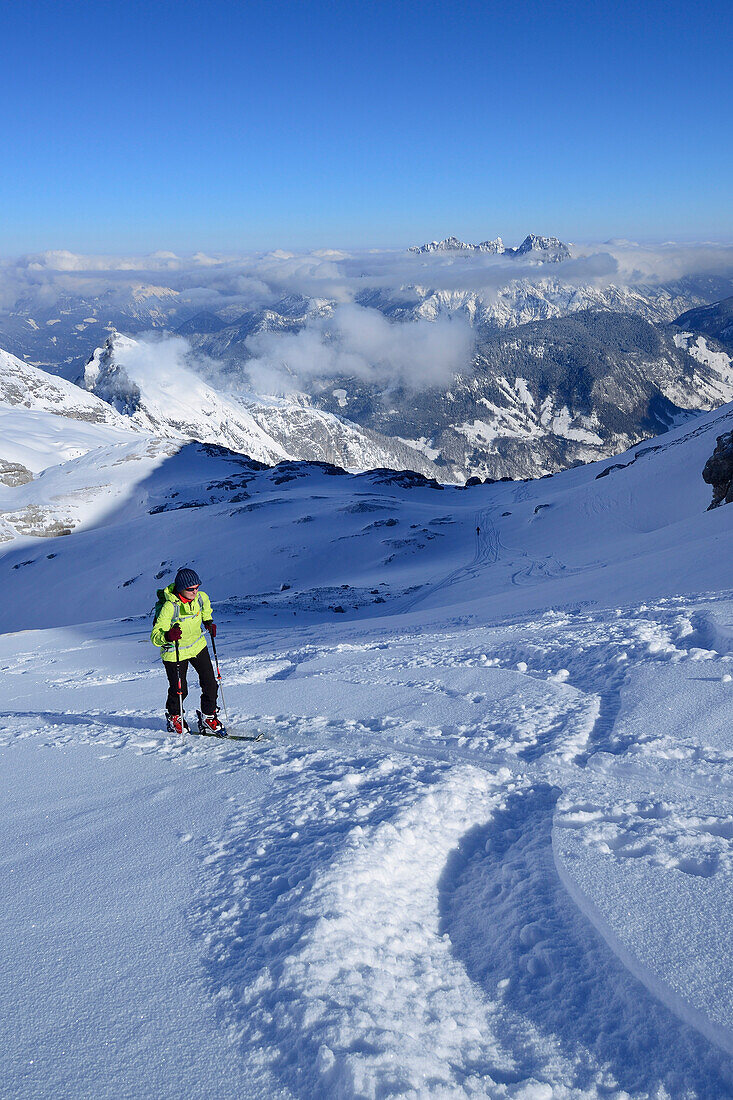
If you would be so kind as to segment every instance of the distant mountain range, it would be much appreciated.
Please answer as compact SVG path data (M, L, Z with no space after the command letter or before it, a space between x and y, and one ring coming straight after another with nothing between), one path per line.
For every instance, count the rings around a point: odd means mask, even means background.
M73 379L94 350L114 331L134 336L147 331L178 331L204 352L242 363L250 356L244 342L259 331L295 332L314 316L329 315L337 301L352 300L365 307L377 309L390 320L401 321L459 314L482 334L587 309L609 309L637 315L651 322L670 322L687 312L733 295L733 277L709 272L658 280L642 277L597 280L591 273L585 281L561 261L572 258L570 247L555 237L529 234L516 248L506 247L500 237L471 244L452 237L407 249L400 257L393 253L378 256L369 275L369 256L362 274L355 259L326 260L317 280L299 276L300 260L278 260L267 266L262 278L239 280L215 266L200 273L201 282L182 282L174 270L171 285L165 285L166 271L156 272L154 282L115 270L107 281L93 272L73 284L64 276L42 293L21 289L15 301L5 290L0 310L0 347L33 365ZM492 270L488 253L508 263L501 269L504 282L483 286L486 272ZM347 297L338 286L343 281L348 285ZM603 263L614 262L602 250ZM451 261L459 256L463 262L457 267Z
M254 394L247 372L256 335L295 334L315 324L326 339L338 300L290 291L263 308L194 308L193 297L166 286L140 284L88 297L63 296L44 309L20 302L0 313L0 346L7 341L0 363L0 403L173 440L216 442L266 463L284 459L328 461L354 470L377 466L412 469L426 476L459 482L470 476L527 478L614 454L686 417L733 399L733 302L730 279L706 274L653 285L572 284L561 276L570 249L556 238L529 235L517 248L507 249L500 238L471 245L452 237L415 248L400 260L402 274L414 268L415 280L397 286L368 284L355 295L355 303L396 325L459 318L471 327L475 341L472 359L448 385L415 391L367 383L362 375L319 378L317 372L298 382L302 391L283 397ZM537 261L541 268L529 279L526 265L516 264L517 277L494 289L446 289L430 285L442 261L419 257L451 252L467 256L466 271L470 277L470 254L483 253ZM151 330L182 335L192 350L217 361L217 373L207 380L190 371L184 401L174 380L160 377L139 362L138 336ZM10 479L32 476L34 455L12 459L0 449Z
M421 246L413 246L407 250L412 253L424 254L438 252L473 252L532 258L540 262L560 262L571 257L570 248L556 237L538 236L530 233L517 248L506 248L501 237L476 244L468 244L453 236L440 241L433 241Z
M540 301L536 286L520 308L515 299L512 317L527 315L532 320L501 326L496 320L503 303L484 304L474 292L435 293L417 303L391 303L383 293L362 300L397 322L437 318L447 311L468 316L477 337L473 365L444 390L430 389L413 394L392 387L388 393L351 376L311 382L306 398L310 403L387 436L398 436L442 467L445 479L467 475L530 477L617 452L665 429L688 410L709 409L733 397L730 353L710 337L684 338L673 326L653 322L657 311L649 300L630 292L568 292L567 313L558 316L559 299ZM247 336L262 331L297 331L308 322L307 302L290 303L290 315L253 314L213 333L196 333L190 323L186 335L193 345L227 364L233 381L246 377ZM667 295L662 311L666 313L673 300Z
M286 459L323 460L350 469L381 467L408 469L446 481L461 482L470 476L528 478L612 455L695 414L733 399L732 354L719 342L672 326L659 326L632 315L609 311L587 310L495 332L478 340L471 368L456 376L448 388L434 387L415 393L392 387L389 392L352 377L313 381L306 392L280 398L265 398L243 391L241 373L230 362L230 386L225 375L214 385L177 365L173 377L157 362L153 344L141 358L141 344L116 333L93 353L78 378L79 386L46 374L6 354L0 360L0 401L168 440L214 442L268 464ZM0 444L0 460L11 461ZM8 466L8 478L19 475Z

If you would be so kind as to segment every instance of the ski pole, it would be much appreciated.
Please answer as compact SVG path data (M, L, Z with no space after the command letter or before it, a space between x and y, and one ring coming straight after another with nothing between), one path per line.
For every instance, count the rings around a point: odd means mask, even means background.
M181 727L181 735L183 740L185 733L182 690L180 667L179 646L177 638L175 642L176 668L177 678L177 688L179 700L179 712Z
M213 635L210 634L215 661L218 686L226 721L227 729L230 725L221 682L221 676L216 648L215 640Z

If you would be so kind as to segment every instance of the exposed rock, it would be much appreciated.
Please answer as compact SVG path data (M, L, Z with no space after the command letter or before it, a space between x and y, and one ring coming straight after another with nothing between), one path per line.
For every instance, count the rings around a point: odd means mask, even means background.
M21 464L7 461L0 459L0 483L10 487L16 487L30 482L34 479L31 471Z
M715 508L725 503L733 503L733 430L718 437L715 449L711 457L707 460L702 473L703 480L712 486L713 492L713 499L707 510Z

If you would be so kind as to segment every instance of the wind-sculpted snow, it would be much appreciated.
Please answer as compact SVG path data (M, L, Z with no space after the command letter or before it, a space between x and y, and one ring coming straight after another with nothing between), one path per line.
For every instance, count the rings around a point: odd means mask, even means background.
M525 1078L551 1055L564 1066L564 1086L572 1096L688 1096L712 1098L727 1094L730 1083L729 1061L642 989L576 907L555 870L551 838L559 790L540 783L526 790L511 792L488 824L469 830L449 860L440 883L442 927L469 976L481 988L499 994L501 1021L507 1035L515 1035L519 1021L525 1040L513 1067L516 1080ZM646 917L647 909L637 898L636 909Z
M733 1089L733 1065L725 1053L732 984L725 958L733 836L733 755L726 740L732 660L725 650L732 602L679 600L476 627L346 626L325 642L321 627L241 633L244 621L220 611L218 642L232 724L241 731L263 730L269 739L250 745L166 736L160 720L163 674L152 666L146 627L136 621L0 639L0 669L8 686L0 721L0 752L12 775L13 753L41 743L90 776L84 751L115 762L116 789L127 802L125 835L137 838L151 803L132 798L141 768L174 768L155 797L171 798L179 843L196 859L195 897L171 872L172 848L165 847L166 914L184 906L196 962L172 947L166 980L176 986L185 967L203 968L193 1014L216 1011L220 1058L241 1096L588 1097L684 1097L715 1100ZM89 1074L111 1064L132 1095L145 1090L148 1059L183 1042L184 1050L157 1077L159 1094L173 1097L194 1081L209 1081L211 1096L230 1096L221 1074L207 1076L207 1045L194 1041L164 998L151 1018L136 1026L136 1062L100 1054L90 1034L77 1049ZM84 931L80 974L122 1044L131 1025L110 1003L118 986L98 988L96 937ZM143 1003L160 969L127 938L126 984ZM53 1082L64 1038L45 1028L30 1079ZM87 886L84 928L99 927L106 899ZM113 859L116 830L93 834ZM10 1064L11 1083L22 1070L23 1036ZM619 699L612 718L598 710L604 692ZM45 929L50 953L62 932L53 919ZM117 897L117 919L126 920L133 900ZM73 841L57 828L56 857ZM154 882L158 856L152 847L145 858ZM22 990L13 1015L32 1011ZM54 709L37 707L41 684ZM202 818L191 809L191 798L207 808Z
M491 1078L472 1064L485 1044L486 1008L451 955L449 944L440 937L436 884L449 851L474 820L482 820L497 797L493 789L503 780L469 768L420 767L367 756L347 764L313 762L304 775L285 765L278 773L285 790L276 819L287 822L288 833L266 825L259 830L257 850L247 859L251 826L246 816L235 822L227 850L215 846L211 864L218 872L215 897L207 898L198 921L209 947L211 977L232 991L225 1005L241 1042L267 1060L298 1095L344 1096L450 1092L468 1078L491 1084ZM238 908L238 918L231 918L237 879L262 882ZM225 935L207 932L212 914L226 912ZM327 805L307 792L315 774L321 777ZM276 880L264 873L274 861L280 868Z

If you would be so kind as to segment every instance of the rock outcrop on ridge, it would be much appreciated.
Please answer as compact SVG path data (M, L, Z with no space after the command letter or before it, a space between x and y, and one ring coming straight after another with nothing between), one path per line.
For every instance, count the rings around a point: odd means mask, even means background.
M721 435L717 439L715 450L704 466L702 476L705 482L711 485L713 490L713 498L708 510L718 507L723 504L733 503L733 431Z

